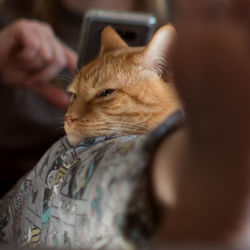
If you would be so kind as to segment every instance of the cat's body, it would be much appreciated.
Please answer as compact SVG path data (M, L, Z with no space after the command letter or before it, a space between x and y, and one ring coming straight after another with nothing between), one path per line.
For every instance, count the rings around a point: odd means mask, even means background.
M65 117L65 131L70 142L74 145L87 138L112 135L117 136L133 134L144 134L161 123L165 118L177 108L179 104L172 82L165 82L163 79L162 68L165 63L162 56L160 56L156 50L154 53L155 46L160 46L158 39L162 40L175 31L171 27L165 26L156 33L148 47L128 47L112 28L108 27L102 32L102 47L100 55L93 61L81 69L68 89L72 95L70 104ZM169 37L164 49L160 49L162 53L166 53L170 43ZM162 36L161 32L165 32Z

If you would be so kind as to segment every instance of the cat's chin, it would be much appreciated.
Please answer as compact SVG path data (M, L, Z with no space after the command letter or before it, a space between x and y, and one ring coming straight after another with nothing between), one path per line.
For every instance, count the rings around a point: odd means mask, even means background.
M76 146L81 142L85 139L83 138L85 137L73 134L67 134L67 138L69 142L72 146Z

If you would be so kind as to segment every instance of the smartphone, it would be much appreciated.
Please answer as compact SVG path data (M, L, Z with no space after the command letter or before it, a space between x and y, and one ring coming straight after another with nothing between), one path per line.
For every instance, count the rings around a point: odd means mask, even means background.
M99 9L89 9L85 14L83 21L79 47L79 52L78 67L79 69L86 64L95 58L98 54L100 50L101 40L100 34L105 27L109 25L116 30L116 31L124 40L128 45L133 46L145 46L151 39L156 30L157 24L157 19L153 14L140 12L116 11L107 10Z

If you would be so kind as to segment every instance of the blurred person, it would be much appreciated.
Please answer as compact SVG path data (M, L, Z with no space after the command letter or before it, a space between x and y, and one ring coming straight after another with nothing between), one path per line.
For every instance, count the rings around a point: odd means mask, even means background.
M61 76L57 76L65 67L74 72L77 58L73 51L77 51L78 42L82 23L82 16L88 7L94 7L118 10L142 10L147 9L147 2L130 0L128 1L106 0L93 1L73 0L9 0L3 1L0 7L0 28L4 29L8 25L20 28L21 32L31 32L32 36L27 38L27 44L21 44L20 47L16 47L11 56L12 62L7 64L1 72L1 82L0 86L1 100L0 110L4 118L0 120L0 163L1 169L0 174L1 188L0 195L4 193L26 172L34 165L49 146L52 143L64 135L62 124L65 109L68 103L68 97L63 91L72 78L68 72L62 73ZM73 50L66 53L61 50L66 47L61 43L63 42ZM41 45L40 56L34 60L39 50L32 47ZM29 59L25 58L27 53L33 53ZM54 85L49 84L53 80ZM21 19L24 17L29 19Z
M249 152L250 133L249 126L250 88L249 29L250 21L249 16L250 2L246 0L233 0L229 1L211 0L201 1L189 0L179 2L177 24L178 40L173 53L173 62L175 81L184 105L186 120L186 130L175 133L164 142L155 157L155 164L159 167L155 174L162 180L157 189L161 201L168 200L167 190L173 190L174 204L172 211L165 215L157 241L169 246L173 245L187 248L217 248L250 249L250 190L249 179L250 175ZM159 176L164 176L165 171L165 180ZM172 182L166 181L172 178Z

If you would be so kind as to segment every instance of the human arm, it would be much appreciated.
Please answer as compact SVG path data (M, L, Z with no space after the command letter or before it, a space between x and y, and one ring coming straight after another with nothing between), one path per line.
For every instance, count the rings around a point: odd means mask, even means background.
M232 1L232 6L225 6L218 12L214 11L213 3L217 4L221 1L203 1L199 2L190 0L181 3L181 14L177 22L178 42L173 56L176 84L183 101L186 114L186 129L184 133L180 131L165 140L159 149L159 154L155 156L154 169L171 179L175 177L173 185L175 193L172 194L174 202L170 216L166 217L160 231L160 241L164 244L191 244L234 246L249 246L249 230L250 226L249 215L250 211L249 164L249 95L250 91L249 60L249 1ZM161 200L165 200L165 206L169 203L168 192L159 193ZM157 189L166 189L167 182ZM170 168L174 173L166 171Z

